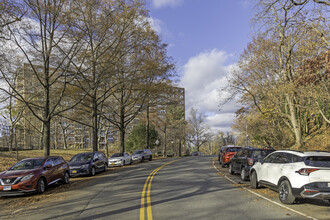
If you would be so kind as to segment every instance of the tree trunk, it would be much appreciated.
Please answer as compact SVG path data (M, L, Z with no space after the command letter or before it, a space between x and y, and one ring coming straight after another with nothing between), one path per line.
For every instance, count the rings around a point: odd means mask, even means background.
M163 157L166 157L166 152L167 154L166 150L167 152L167 130L165 125L164 134L164 144Z
M147 147L146 145L147 149L150 149L150 124L149 119L150 121L149 116L149 99L147 102L147 121L146 130L147 134L146 132L146 136L147 142L146 140Z
M43 134L43 140L44 152L44 156L49 156L50 154L50 120L43 122L44 131Z
M124 116L125 111L123 110L125 110L123 106L121 107L120 118L120 129L119 127L120 135L120 144L122 154L124 151L125 153L125 114Z
M291 122L293 131L295 135L295 143L294 148L298 149L299 148L303 145L302 136L299 119L298 120L296 109L293 98L288 94L287 93L286 97L288 104L289 109L290 117L289 116Z
M92 129L92 146L93 152L96 151L98 151L98 118L97 105L96 100L93 100L92 118L92 122L93 126Z
M12 125L11 125L9 129L9 152L11 152L13 148L13 141L14 129Z
M181 157L182 156L181 151L181 140L179 140L179 157Z

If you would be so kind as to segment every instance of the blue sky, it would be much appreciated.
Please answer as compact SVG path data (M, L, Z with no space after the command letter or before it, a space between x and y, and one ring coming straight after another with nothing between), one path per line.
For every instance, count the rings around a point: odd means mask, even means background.
M234 113L240 106L232 102L227 105L220 112L218 106L220 101L219 90L226 82L226 77L235 65L239 56L243 51L247 44L251 39L252 32L250 22L253 15L253 1L249 0L148 0L147 6L150 12L153 27L161 37L162 41L168 44L168 55L172 57L176 63L180 81L179 85L186 89L186 104L187 116L191 107L197 108L207 116L207 122L212 129L216 131L228 131L234 118Z

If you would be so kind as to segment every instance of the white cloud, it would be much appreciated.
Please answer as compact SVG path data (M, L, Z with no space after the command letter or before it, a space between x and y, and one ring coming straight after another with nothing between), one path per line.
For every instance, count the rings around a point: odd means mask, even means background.
M226 65L226 62L232 55L220 50L214 49L214 50L201 53L194 57L190 58L183 68L183 75L181 79L181 84L186 90L186 102L187 116L189 116L189 109L193 107L198 109L207 115L206 121L211 128L216 131L222 130L223 131L228 131L235 116L234 112L239 108L234 102L231 102L222 107L222 111L219 111L220 98L219 89L227 83L227 76L235 65Z
M156 18L149 17L148 19L152 29L155 31L156 31L157 34L161 34L162 32L162 28L163 30L162 26L164 26L164 23L160 20Z
M153 0L152 2L154 7L158 9L164 7L170 6L171 7L175 7L179 6L183 4L184 0Z

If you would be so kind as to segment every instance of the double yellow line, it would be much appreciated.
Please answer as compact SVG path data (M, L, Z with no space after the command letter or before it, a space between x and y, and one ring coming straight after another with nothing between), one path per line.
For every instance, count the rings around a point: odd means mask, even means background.
M147 218L148 220L152 220L153 219L152 215L151 200L150 198L151 184L154 177L157 172L164 167L178 160L174 160L174 161L169 162L154 170L151 173L148 177L144 185L141 197L141 201L140 216L140 220L145 220L145 205L148 205L147 206ZM145 201L147 201L146 204L145 203Z

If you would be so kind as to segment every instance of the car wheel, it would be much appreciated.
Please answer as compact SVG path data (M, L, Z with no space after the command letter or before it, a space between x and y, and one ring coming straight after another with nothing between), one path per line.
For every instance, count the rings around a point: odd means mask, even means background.
M63 182L65 184L69 184L70 182L70 176L68 172L67 171L64 173Z
M133 161L131 159L129 164L132 165L133 163Z
M232 164L230 162L228 171L230 174L234 174L234 172L232 168Z
M144 161L144 157L142 157L140 162L142 163Z
M108 167L107 163L104 163L104 172L106 172Z
M93 176L96 174L96 171L94 166L92 166L90 170L90 175Z
M241 171L241 175L240 175L242 180L245 181L247 180L247 174L245 168L246 167L242 167Z
M150 156L149 161L152 161L152 156Z
M46 183L44 179L45 178L40 178L37 183L37 193L39 194L43 194L45 192L46 188Z
M281 182L279 188L279 198L282 203L287 204L292 204L295 200L296 199L294 195L292 193L292 189L290 184L288 180L285 180Z
M258 189L259 188L257 178L257 174L254 170L251 174L250 183L251 187L255 189Z

